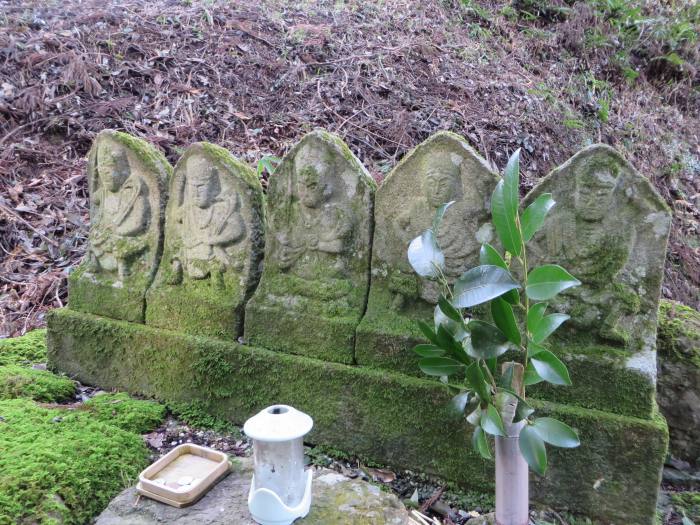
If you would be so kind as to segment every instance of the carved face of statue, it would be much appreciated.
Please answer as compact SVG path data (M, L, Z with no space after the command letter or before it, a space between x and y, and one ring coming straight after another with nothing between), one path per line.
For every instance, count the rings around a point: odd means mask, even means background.
M309 208L317 208L328 199L328 188L320 172L325 170L325 164L321 163L308 163L301 166L297 173L298 177L297 190L299 199L303 205Z
M130 174L130 169L127 154L121 147L115 144L104 144L98 148L97 163L97 170L99 178L103 185L112 193L117 192L122 186Z
M575 198L575 203L578 216L588 222L601 221L609 211L612 204L613 191L616 183L616 179L609 169L602 167L598 167L587 171L577 178L577 188Z
M209 207L214 201L220 191L219 176L216 167L214 166L202 156L194 155L187 159L186 170L186 176L189 194L195 206L203 209Z
M447 202L457 199L459 179L458 174L459 172L456 166L436 166L430 168L426 174L425 187L426 198L431 207L436 208Z

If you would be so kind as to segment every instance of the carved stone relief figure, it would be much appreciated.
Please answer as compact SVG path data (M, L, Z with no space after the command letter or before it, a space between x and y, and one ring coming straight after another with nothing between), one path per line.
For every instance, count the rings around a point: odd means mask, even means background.
M253 290L259 277L263 243L262 188L252 169L236 160L224 149L209 143L197 143L188 148L176 166L171 185L171 198L166 215L164 253L157 279L147 297L147 324L210 336L235 337L240 335L244 302Z
M405 156L381 184L377 194L370 294L367 311L358 331L357 363L401 368L415 375L419 372L410 350L420 337L415 320L431 317L441 291L437 283L417 276L408 263L407 249L411 241L432 225L436 210L446 202L456 201L447 211L437 235L438 243L445 256L445 274L451 282L477 263L482 242L492 242L495 237L490 221L489 198L499 178L481 157L458 135L440 131Z
M165 199L165 182L172 169L163 156L148 143L120 132L104 131L98 135L89 155L88 174L91 225L85 261L71 277L69 289L72 308L116 318L143 322L143 296L155 273L162 242L162 215Z
M247 308L245 337L269 348L303 353L332 360L351 361L354 328L359 321L367 291L367 277L369 270L371 219L374 184L370 176L338 137L319 131L308 135L290 151L271 179L268 194L269 219L267 233L271 241L266 251L265 266L259 289ZM311 329L298 321L302 318L317 326L329 325L327 332L315 341L307 340L321 329ZM339 338L331 339L332 330L340 330ZM278 339L278 332L286 334L287 340Z
M558 307L572 315L569 327L612 343L624 344L635 350L654 349L656 314L670 219L668 209L646 179L638 174L617 152L607 146L597 145L584 149L547 176L525 199L524 206L543 193L550 192L557 203L548 216L543 229L532 241L532 264L558 262L581 281L583 285L566 292L556 300Z

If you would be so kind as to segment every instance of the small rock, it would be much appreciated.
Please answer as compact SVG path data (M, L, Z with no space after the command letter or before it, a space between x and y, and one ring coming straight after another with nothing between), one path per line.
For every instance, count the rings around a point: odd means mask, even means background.
M59 423L63 421L62 417L58 416L57 416L52 419L53 424L54 423Z

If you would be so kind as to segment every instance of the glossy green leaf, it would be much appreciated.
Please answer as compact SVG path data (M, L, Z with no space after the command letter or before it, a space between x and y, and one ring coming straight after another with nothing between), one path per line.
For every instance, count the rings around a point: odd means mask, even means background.
M477 406L466 418L467 422L472 425L474 426L478 426L481 419L481 408Z
M510 345L507 337L498 327L479 320L472 320L467 326L471 336L471 344L467 351L473 357L479 359L490 359L495 358L503 354L509 349Z
M469 385L483 401L488 402L491 400L491 395L490 388L486 380L483 372L478 362L475 361L466 368L466 378Z
M553 353L548 350L542 350L532 357L529 362L535 369L541 378L548 382L559 385L571 385L571 380L567 368Z
M457 322L462 322L463 318L461 313L442 295L439 299L438 304L441 311L450 319Z
M545 316L541 319L532 332L532 338L533 342L540 343L547 339L560 325L570 318L569 315L557 313Z
M259 160L257 166L257 174L258 178L261 178L266 170L269 175L273 175L275 171L278 166L282 161L282 159L276 156L266 155Z
M514 218L518 214L519 203L520 153L521 151L519 147L510 157L504 170L504 174L503 178L504 184L503 194L505 211Z
M413 352L422 357L442 357L446 351L432 344L418 344L413 348Z
M541 195L530 204L523 213L521 220L522 231L522 235L525 242L530 241L542 226L549 211L555 204L551 194L547 193Z
M527 352L528 359L547 349L544 348L544 347L538 344L531 341L528 345Z
M496 358L489 358L491 359L486 359L485 362L486 366L491 373L491 374L495 376L496 374L497 367L498 363L498 359Z
M472 444L474 449L485 459L492 459L492 456L486 435L481 427L477 426L474 430L472 437Z
M436 278L444 268L444 255L437 244L436 238L432 230L426 230L422 235L412 240L409 246L407 254L410 265L419 276L429 278Z
M440 226L446 211L456 201L451 201L441 205L441 206L437 208L435 215L433 219L433 224L432 231L437 235Z
M558 447L565 448L574 448L580 446L580 441L576 432L570 427L564 423L555 419L546 417L536 419L533 423L533 427L545 442Z
M544 475L547 465L547 459L545 445L537 430L530 425L525 425L522 429L519 435L519 448L524 458L532 470L540 475Z
M572 287L578 286L582 283L568 273L565 269L558 265L550 265L541 266L534 269L529 273L526 289L526 293L529 298L533 300L540 301L548 300L565 290Z
M455 321L447 317L443 312L439 305L435 305L434 312L434 320L435 330L437 331L440 326L444 326L447 331L458 341L462 341L468 334L466 330L466 325L464 321Z
M521 341L521 337L520 330L511 306L503 297L494 298L490 303L492 316L496 325L507 337L509 341L516 345L520 345Z
M453 359L446 357L427 357L429 358L424 358L419 361L419 367L425 374L433 376L449 376L464 370L465 365Z
M504 180L502 179L497 185L492 195L491 208L492 206L492 221L502 245L508 251L515 256L520 256L522 248L522 239L516 223L515 214L508 212L505 202L504 191Z
M462 416L469 401L471 393L467 391L465 391L458 394L452 398L449 404L448 409L449 414L454 417Z
M508 271L508 266L496 249L488 243L483 243L480 249L480 265L492 265L500 267ZM511 304L517 305L519 302L519 294L516 288L505 293L502 297Z
M418 320L417 323L419 328L425 337L432 343L439 346L439 342L436 334L432 327L422 320Z
M471 361L468 357L461 342L456 340L453 334L443 325L438 327L437 334L438 346L446 350L451 357L465 364L470 364Z
M537 384L543 381L543 380L539 375L533 365L531 360L529 361L524 372L523 384L526 386Z
M505 261L494 247L487 243L483 243L481 247L479 256L481 265L491 265L498 266L508 271L508 267Z
M481 265L467 271L460 276L455 283L453 305L462 308L468 308L485 302L500 296L509 291L520 288L519 284L508 271L498 266L492 265Z
M528 418L528 417L536 411L522 398L518 397L518 404L516 410L516 414L513 422L516 423Z
M490 403L486 409L487 410L482 410L480 425L486 433L497 436L505 436L506 434L501 416L495 406Z
M541 303L536 303L530 306L527 316L527 330L531 334L544 316L544 313L547 307L547 302L539 302Z

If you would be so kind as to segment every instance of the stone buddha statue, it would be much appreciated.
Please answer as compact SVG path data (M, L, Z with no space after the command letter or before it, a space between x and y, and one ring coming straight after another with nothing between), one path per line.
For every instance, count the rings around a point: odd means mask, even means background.
M223 195L220 175L216 166L202 155L192 155L186 160L184 196L179 219L183 233L181 250L173 258L173 284L181 282L184 275L190 279L199 280L222 275L232 264L231 251L236 243L245 237L246 231L245 223L240 212L241 204L239 193Z
M138 174L132 170L127 153L123 146L112 141L105 141L100 144L97 152L95 189L92 201L92 223L90 233L90 245L88 251L88 269L94 273L116 271L118 277L121 281L130 274L133 261L141 255L148 247L146 236L151 213L148 195L148 187Z

